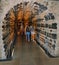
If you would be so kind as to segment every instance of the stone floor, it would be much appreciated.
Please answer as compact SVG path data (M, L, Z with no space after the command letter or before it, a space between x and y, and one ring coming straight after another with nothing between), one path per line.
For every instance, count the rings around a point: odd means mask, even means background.
M34 42L26 42L25 39L23 39L19 37L18 36L17 41L14 52L14 56L12 60L10 61L4 61L0 62L0 65L59 65L59 58L49 58L41 48Z

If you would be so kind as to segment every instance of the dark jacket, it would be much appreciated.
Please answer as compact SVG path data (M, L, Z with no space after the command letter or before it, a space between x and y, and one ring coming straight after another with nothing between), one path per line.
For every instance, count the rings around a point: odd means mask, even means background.
M30 30L28 26L26 29L26 32L30 32Z

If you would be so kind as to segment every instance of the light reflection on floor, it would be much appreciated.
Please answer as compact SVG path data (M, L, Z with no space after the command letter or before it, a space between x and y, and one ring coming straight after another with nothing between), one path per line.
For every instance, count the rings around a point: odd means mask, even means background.
M20 35L17 39L17 42L15 47L13 60L11 61L0 62L0 65L58 65L59 63L59 58L49 58L41 49L35 42L28 42L28 43L24 40L26 39L22 39L21 41Z

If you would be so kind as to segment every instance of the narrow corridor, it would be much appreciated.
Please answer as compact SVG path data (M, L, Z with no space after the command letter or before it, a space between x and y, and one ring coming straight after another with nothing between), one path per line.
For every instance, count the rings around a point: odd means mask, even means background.
M44 51L42 51L42 49L34 42L28 42L28 43L24 40L26 39L22 39L21 41L20 35L17 39L15 48L14 52L14 56L12 60L11 61L1 62L0 61L0 65L58 65L59 63L59 58L50 58L46 55Z
M0 60L0 65L59 65L59 13L58 15L59 11L59 1L43 0L0 0L0 16L1 14L0 19L0 58L1 62ZM23 36L19 36L25 34L26 37L26 35L29 31L31 38L32 41L33 39L35 41L28 42L26 41L27 38L28 41L28 37L29 39L30 37L27 36L26 39L24 38ZM55 57L52 58L47 55L48 53L53 56ZM47 54L44 52L47 51ZM35 42L36 39L37 42ZM14 50L14 54L13 51L13 49ZM33 26L33 30L32 28ZM38 45L37 43L38 41ZM41 46L43 47L40 47ZM13 53L13 56L12 54ZM10 60L11 59L13 60Z

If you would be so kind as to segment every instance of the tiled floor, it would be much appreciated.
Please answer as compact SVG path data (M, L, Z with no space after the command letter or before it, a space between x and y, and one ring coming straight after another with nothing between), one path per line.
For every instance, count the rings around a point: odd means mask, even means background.
M22 41L20 37L18 37L17 41L14 52L14 57L12 61L8 61L0 62L0 65L59 65L59 58L50 58L46 55L44 51L42 51L42 49L35 43L31 42L27 43L23 38Z

